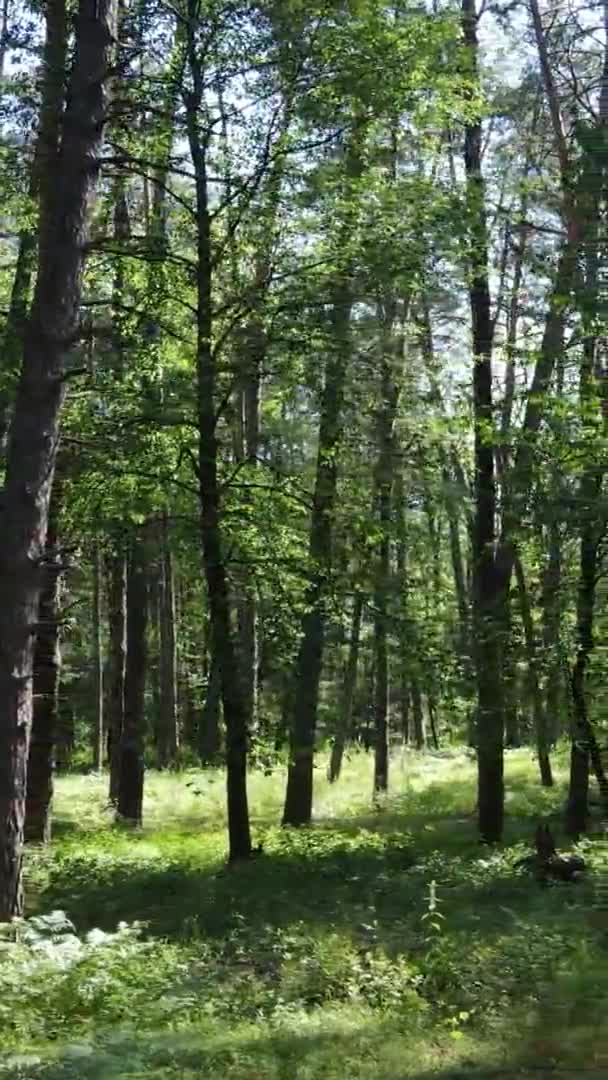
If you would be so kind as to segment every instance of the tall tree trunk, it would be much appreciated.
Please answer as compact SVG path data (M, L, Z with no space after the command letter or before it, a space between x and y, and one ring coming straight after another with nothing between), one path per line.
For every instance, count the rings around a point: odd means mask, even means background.
M417 750L423 750L426 746L426 730L422 699L419 682L417 678L412 678L411 685L412 712L414 744Z
M202 764L209 765L217 763L221 750L220 712L221 708L221 671L211 640L206 651L208 659L206 676L207 680L206 690L198 728L198 751Z
M237 440L237 460L248 465L249 475L255 476L260 437L261 368L266 350L266 336L258 320L252 320L244 336L237 395L238 433ZM241 674L248 728L251 739L257 729L259 653L257 603L255 590L256 586L254 575L245 568L238 576L236 603L238 621ZM256 281L256 288L261 289L261 285Z
M439 741L437 719L437 704L434 696L432 693L427 695L427 703L429 723L434 750L439 750Z
M109 643L109 681L108 750L110 773L109 798L111 803L116 804L118 800L121 755L120 750L124 723L126 658L127 646L127 583L126 560L122 544L119 540L114 546L109 561L108 572L109 580L108 603Z
M48 168L40 198L39 254L38 275L24 338L23 361L7 454L5 481L1 510L0 615L0 921L6 921L23 912L22 853L28 747L32 713L33 629L36 625L41 582L41 565L47 529L48 509L56 455L59 418L65 394L66 353L77 334L83 255L85 249L88 197L95 171L105 112L103 88L107 73L111 40L111 0L80 0L76 31L76 48L63 118L60 149ZM49 20L66 17L62 4L49 5Z
M561 615L561 540L559 522L553 519L548 523L548 546L547 561L543 575L542 588L543 636L545 686L545 725L548 739L553 743L561 733L561 707L562 667L559 654Z
M167 515L163 516L161 549L160 606L160 654L159 658L160 670L160 687L158 756L159 768L174 763L179 743L178 728L177 687L176 616L173 561L169 543Z
M94 712L92 736L93 762L93 768L99 772L103 763L104 735L104 699L103 676L102 621L102 560L99 542L95 542L93 554L93 616L92 620L93 632L93 664Z
M193 89L185 95L187 133L195 177L197 221L197 384L199 444L198 467L201 514L201 537L214 649L220 669L226 737L229 860L248 858L252 852L247 791L247 764L248 742L247 716L238 660L238 653L231 624L227 574L221 539L221 499L218 475L218 456L216 402L217 376L216 356L212 343L212 246L207 173L207 136L201 133L200 123L204 94L204 79L195 34L198 11L195 0L189 0L188 7L191 21L188 25L187 55Z
M402 736L404 746L409 745L411 737L410 727L411 705L411 695L409 685L402 674L400 689L400 697Z
M505 746L509 748L518 748L521 744L519 713L517 668L516 664L518 656L512 622L512 603L511 590L509 589L505 598L503 611L504 615L504 644L502 660L503 693L504 711L504 732Z
M364 597L361 591L357 590L354 596L348 657L341 698L337 729L332 747L328 772L328 779L330 783L337 781L340 775L346 740L351 732L354 695L356 685L359 655L361 626L364 606Z
M482 121L476 120L466 125L464 149L468 204L468 257L470 273L469 295L472 324L474 370L475 454L475 523L473 553L477 686L478 817L480 834L486 842L498 842L502 838L504 807L503 758L503 720L501 680L499 593L494 560L496 500L493 438L492 354L493 330L489 281L485 189L481 161ZM475 85L479 83L476 0L462 0L462 24L465 43L469 51L469 70Z
M399 689L403 738L405 744L410 743L413 735L412 714L411 707L413 703L412 688L409 633L410 627L408 609L408 599L405 497L403 478L403 471L399 469L395 481L396 553L396 569L399 597L399 650L400 682Z
M594 645L593 629L599 546L602 534L595 518L595 509L601 486L601 474L589 473L583 480L581 487L583 510L583 522L580 545L580 572L577 608L578 649L571 677L572 713L572 737L569 791L566 814L566 827L569 834L577 836L586 829L588 814L588 772L590 763L598 781L604 814L608 817L608 786L601 754L592 722L589 716L585 683L589 662Z
M46 7L46 35L42 64L41 104L36 145L30 173L28 197L33 203L37 202L55 166L61 130L61 121L65 92L65 78L68 38L68 24L65 0L52 0ZM33 277L36 265L37 235L33 224L21 230L7 316L2 341L2 387L0 391L0 449L4 455L8 435L10 411L22 362L24 338ZM6 0L2 20L7 16Z
M526 583L524 570L519 555L515 554L514 563L526 649L528 670L528 680L534 720L539 767L542 786L553 787L553 780L549 749L549 740L546 725L546 713L543 706L538 657L538 649L529 596Z
M354 298L350 265L343 265L332 291L331 338L324 375L309 545L311 576L306 595L306 611L302 626L302 635L295 665L290 733L290 756L283 819L283 825L297 826L310 824L312 814L314 750L325 633L325 606L332 565L332 534L338 474L338 456L342 437L344 392L352 350L351 313ZM344 192L352 197L352 184L362 173L361 143L364 129L358 120L354 126L344 160ZM340 257L352 234L353 220L345 220L341 230ZM348 217L357 215L353 208Z
M331 564L332 525L337 483L337 457L342 431L342 415L345 380L351 349L350 318L352 297L350 285L344 283L334 293L332 316L334 341L327 363L323 393L309 549L312 576L306 597L307 610L302 624L302 636L295 667L292 718L290 736L290 758L282 824L296 826L309 824L312 814L314 749L320 679L323 655L325 628L325 603Z
M27 788L25 830L25 841L49 843L51 838L53 783L55 763L55 745L58 727L58 700L61 660L60 633L61 555L57 548L60 493L60 477L56 477L49 510L49 517L45 549L45 580L39 600L38 628L34 653L33 698L33 713L27 772Z
M375 711L375 747L374 792L388 790L389 748L388 725L389 695L389 667L388 644L390 586L390 553L395 453L394 430L399 399L401 366L403 358L403 341L393 341L393 331L396 314L394 301L389 297L381 307L380 399L378 421L378 452L374 481L375 514L380 532L380 537L376 559L374 590L374 643L376 678Z
M141 536L136 536L132 541L127 566L127 645L124 690L124 717L120 745L120 756L117 810L120 819L130 824L139 825L142 821L144 777L145 696L147 654L146 639L148 608L146 555L144 542Z
M590 764L598 782L604 818L608 818L608 785L603 758L589 713L586 689L587 672L594 646L594 621L597 583L600 564L600 547L605 537L607 519L602 500L605 467L601 459L586 466L580 481L580 555L577 606L577 653L571 677L572 717L572 738L570 784L566 815L566 828L570 834L577 835L586 828L588 812L588 769ZM598 349L597 322L605 313L605 271L600 262L603 252L601 225L606 202L606 183L608 175L608 155L604 138L608 120L608 4L604 11L606 27L603 74L600 93L599 123L594 150L587 149L581 174L582 204L580 227L586 273L580 303L583 327L585 334L580 380L580 400L583 431L593 438L593 448L586 451L591 455L597 454L596 436L600 433L605 438L608 427L608 386L603 357ZM532 9L536 25L539 21L538 6L533 2Z

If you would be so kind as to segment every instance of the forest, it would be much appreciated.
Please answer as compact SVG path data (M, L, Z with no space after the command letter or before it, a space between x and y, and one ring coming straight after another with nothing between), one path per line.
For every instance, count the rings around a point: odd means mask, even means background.
M9 1080L484 1080L608 1078L608 697L606 668L608 532L608 0L0 0L0 1077Z

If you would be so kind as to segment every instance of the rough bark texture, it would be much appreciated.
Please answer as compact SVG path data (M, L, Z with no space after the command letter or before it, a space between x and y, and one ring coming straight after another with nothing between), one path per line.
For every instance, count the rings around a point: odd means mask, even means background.
M364 604L363 592L357 591L354 598L348 656L336 733L332 747L328 772L328 779L330 783L336 782L340 775L346 740L351 732L354 695L356 686L359 654L361 626Z
M148 610L147 601L147 573L144 543L141 537L135 537L132 543L127 566L127 646L124 691L124 718L120 744L120 754L118 800L117 810L120 819L130 824L141 825L142 815L144 776L144 755L146 663L147 659L146 636Z
M51 501L45 549L45 581L40 595L37 638L34 651L33 714L27 773L27 788L25 834L25 841L48 843L51 838L52 808L55 747L58 723L58 698L61 662L60 633L61 553L57 550L60 486L56 477Z
M35 203L40 196L49 198L48 186L52 184L61 128L61 120L65 91L65 75L68 32L65 0L50 0L46 6L46 35L42 62L41 85L41 102L35 151L30 176L28 198ZM24 336L32 282L36 264L37 237L34 225L21 231L6 322L2 342L2 382L0 390L0 450L4 453L8 434L10 411L22 360Z
M49 161L49 182L41 193L38 276L24 338L23 360L8 448L5 484L0 512L0 715L0 922L22 913L22 853L28 745L32 714L33 629L36 623L50 495L57 449L59 417L65 394L64 374L66 354L77 333L83 254L85 249L88 196L95 173L104 116L104 83L107 74L110 46L111 0L80 0L76 29L76 47L62 127L62 137L53 170Z
M239 669L238 652L230 620L230 601L221 532L221 498L218 475L218 449L216 429L216 392L217 376L216 357L212 344L212 245L207 174L206 139L200 130L200 113L203 96L204 78L194 33L196 6L192 1L192 22L188 30L187 55L193 90L185 95L187 133L195 177L197 221L197 351L198 461L203 565L207 586L214 649L220 670L226 737L226 748L229 857L231 861L250 857L252 852L247 791L247 763L248 743L247 716Z
M109 799L115 805L118 799L120 768L120 746L124 721L126 656L127 646L127 590L126 559L122 546L118 541L110 557L108 569L109 583L108 597L109 653L108 692L109 712L107 721L108 741L108 755L110 767Z

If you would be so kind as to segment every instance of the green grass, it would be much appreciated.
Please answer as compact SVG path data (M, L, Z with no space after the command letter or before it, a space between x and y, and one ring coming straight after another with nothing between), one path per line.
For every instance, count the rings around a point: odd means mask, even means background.
M146 775L145 828L134 834L115 827L105 803L105 779L70 775L58 782L55 838L50 851L30 850L27 865L30 913L65 912L76 930L33 923L0 940L0 1076L18 1080L171 1080L209 1077L236 1080L422 1080L501 1076L608 1077L608 985L607 928L595 902L608 862L602 840L582 845L592 870L586 883L543 889L514 869L514 861L526 851L539 814L558 816L564 796L564 763L557 762L558 785L549 793L540 789L530 752L507 754L507 825L504 845L493 851L480 847L475 833L475 767L467 755L397 755L392 763L391 794L380 809L370 809L372 762L364 754L351 755L339 785L328 786L321 761L316 775L315 828L296 832L278 829L285 775L251 775L250 790L254 833L265 852L249 864L226 868L224 786L220 772ZM439 918L428 910L431 882L436 881Z

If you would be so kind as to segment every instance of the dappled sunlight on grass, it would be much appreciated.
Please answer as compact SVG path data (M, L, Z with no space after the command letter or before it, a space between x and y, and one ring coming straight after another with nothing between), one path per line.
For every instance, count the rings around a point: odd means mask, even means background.
M29 890L38 911L65 910L81 935L95 927L112 932L120 921L144 923L140 938L84 953L73 970L54 969L52 949L22 1001L18 1027L0 1027L13 1061L11 1080L110 1080L114 1077L160 1080L205 1077L337 1080L345 1076L369 1080L448 1080L515 1075L519 1066L601 1069L606 1037L598 1031L608 992L602 969L605 927L593 920L594 882L543 889L513 865L529 847L538 814L557 814L562 803L566 761L558 762L556 787L547 792L538 786L536 763L528 750L507 754L507 842L493 850L480 846L475 828L475 763L467 753L396 755L391 764L391 793L380 806L371 805L372 756L351 753L339 783L329 786L322 757L315 778L315 826L307 830L279 828L285 770L250 777L253 832L265 851L249 863L226 867L224 779L217 769L146 775L145 827L134 832L115 826L105 799L105 778L69 776L58 781L56 840L49 852L34 848L28 855ZM588 841L581 846L596 877L607 869L602 846ZM18 1057L34 1047L41 1062L19 1072ZM434 880L438 905L429 923L429 891ZM592 995L593 1009L580 1004ZM11 978L5 964L0 979Z

